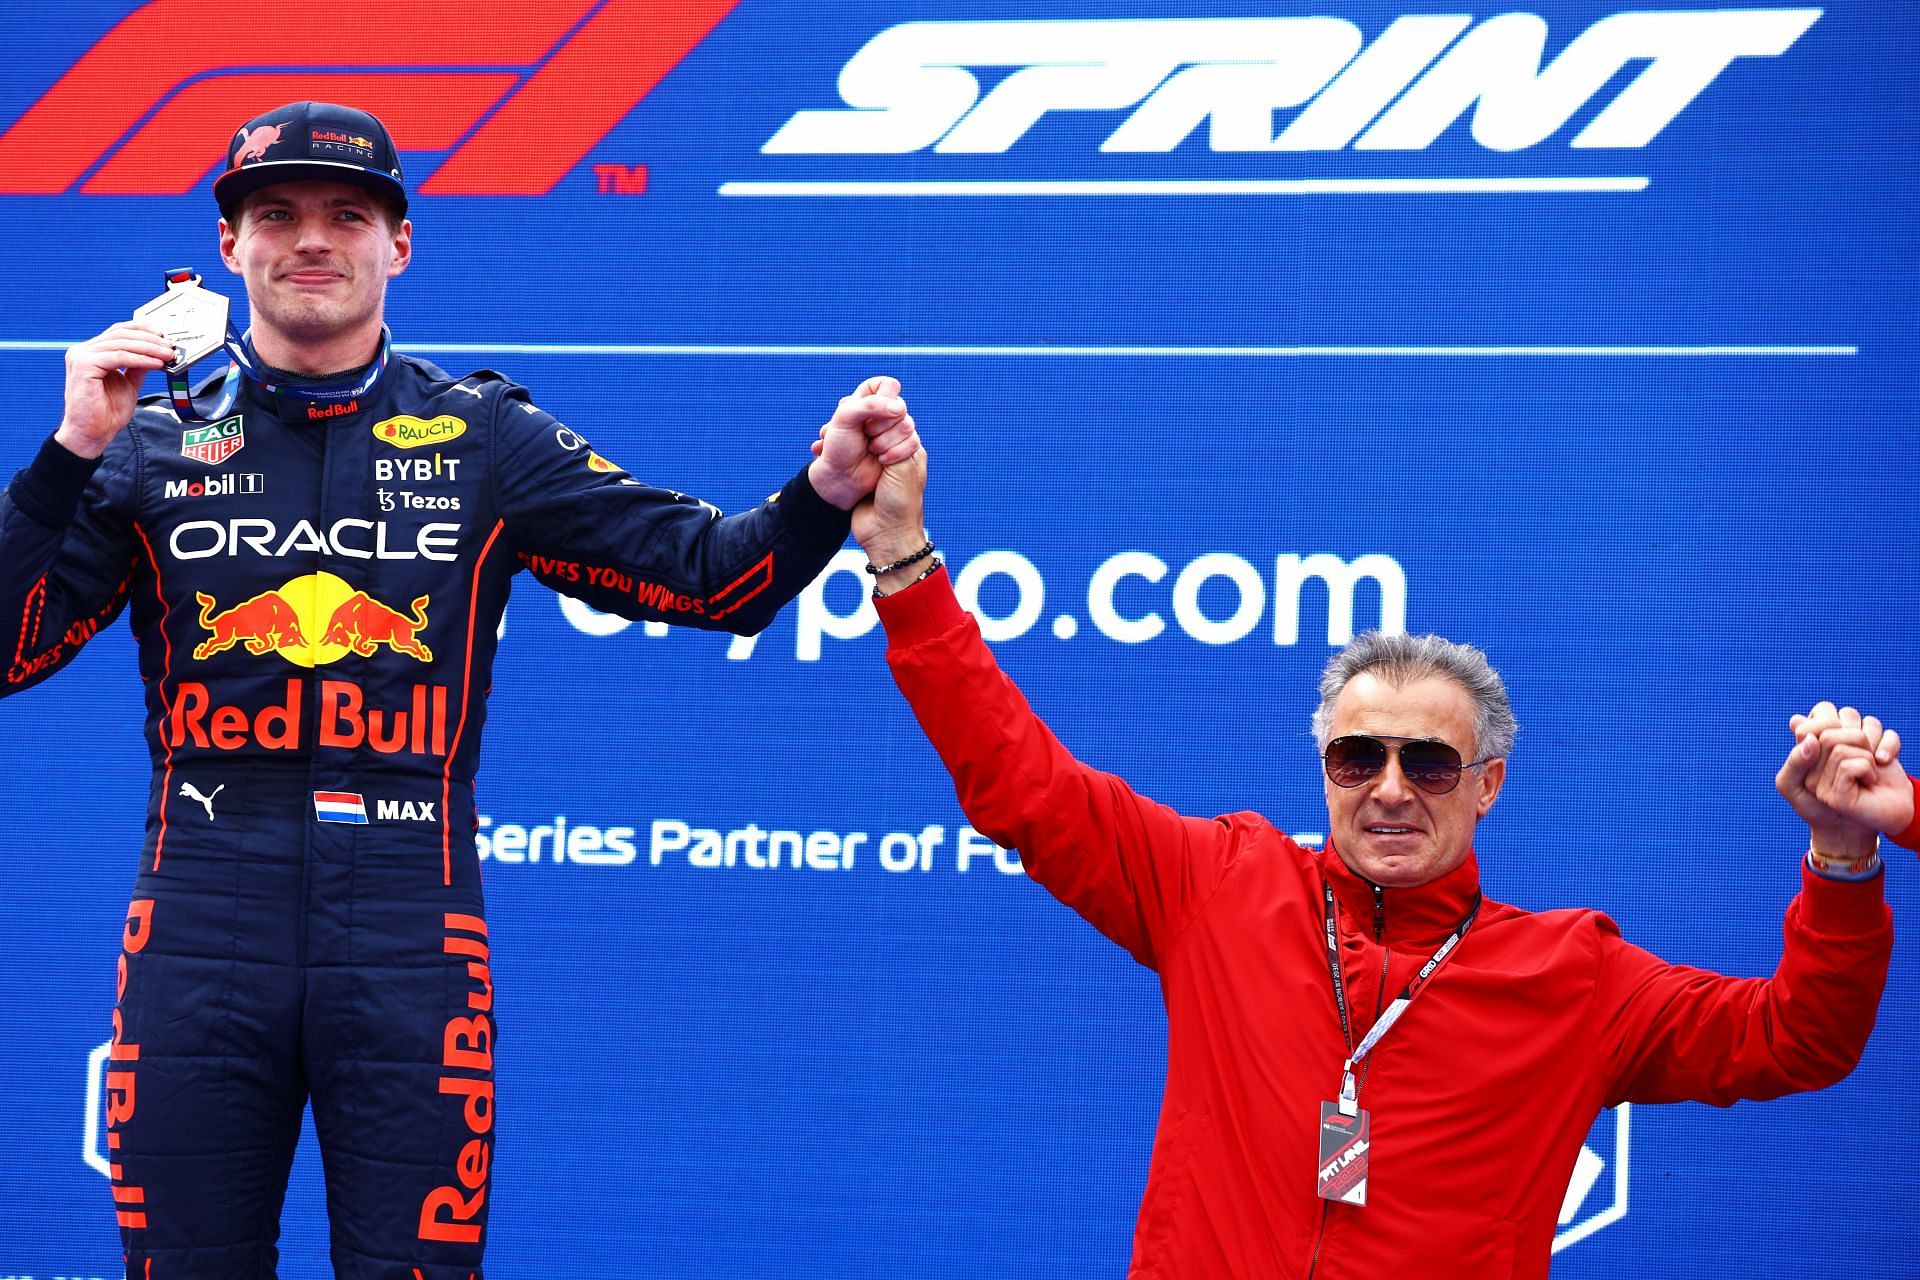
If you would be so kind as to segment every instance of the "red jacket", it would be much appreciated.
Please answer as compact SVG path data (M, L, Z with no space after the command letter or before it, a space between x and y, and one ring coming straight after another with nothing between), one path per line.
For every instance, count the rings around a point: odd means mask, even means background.
M880 602L894 675L953 778L971 823L1020 855L1031 876L1160 976L1169 1022L1167 1080L1129 1276L1223 1280L1228 1277L1545 1277L1560 1204L1585 1137L1600 1109L1622 1102L1705 1101L1720 1105L1823 1087L1847 1075L1865 1045L1886 975L1893 935L1879 880L1845 884L1806 874L1786 917L1784 958L1772 979L1735 979L1668 963L1622 940L1610 919L1588 909L1535 913L1487 900L1469 934L1373 1055L1358 1097L1373 1119L1369 1205L1328 1204L1315 1195L1319 1103L1336 1097L1344 1054L1324 945L1323 876L1337 894L1340 947L1355 1040L1459 922L1479 885L1475 858L1424 887L1378 890L1334 857L1305 849L1250 811L1209 820L1182 816L1075 760L1029 709L939 574Z

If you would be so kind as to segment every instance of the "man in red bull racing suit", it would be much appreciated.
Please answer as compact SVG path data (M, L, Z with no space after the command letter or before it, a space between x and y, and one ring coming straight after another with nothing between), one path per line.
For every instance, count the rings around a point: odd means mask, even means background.
M807 468L756 509L727 517L699 500L637 482L500 375L457 377L387 349L383 287L411 254L398 162L378 120L349 109L302 102L267 114L238 133L218 183L223 258L247 282L252 326L226 376L201 388L215 412L136 398L140 377L175 358L157 325L121 324L70 351L62 427L0 497L0 696L45 680L130 604L154 766L145 843L124 934L106 1082L106 1142L129 1276L149 1280L255 1280L272 1274L287 1174L309 1095L323 1159L336 1276L457 1280L480 1276L493 1148L494 997L476 854L473 783L500 616L520 570L605 612L754 633L825 566L882 466L918 447L896 383L877 378L840 403Z

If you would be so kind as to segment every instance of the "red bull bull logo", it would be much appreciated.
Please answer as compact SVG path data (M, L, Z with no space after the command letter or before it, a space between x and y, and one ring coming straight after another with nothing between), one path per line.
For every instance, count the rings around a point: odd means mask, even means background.
M241 645L254 657L274 652L299 667L323 666L349 655L371 657L381 648L425 662L432 661L432 649L423 641L430 596L416 597L403 613L329 572L300 576L222 611L208 593L195 593L200 607L199 622L209 637L194 647L193 658L199 662Z
M306 645L297 614L278 591L267 591L216 615L216 598L203 592L195 593L200 607L199 624L208 630L210 638L195 647L193 657L202 660L243 643L248 652L256 656L284 648L302 648Z
M432 660L431 650L417 638L426 625L425 610L431 597L424 595L412 601L410 616L401 614L359 590L333 612L322 641L324 645L340 645L363 657L370 656L381 645L424 662Z
M233 163L235 167L265 158L267 150L280 140L284 128L283 124L262 125L240 135L237 141Z

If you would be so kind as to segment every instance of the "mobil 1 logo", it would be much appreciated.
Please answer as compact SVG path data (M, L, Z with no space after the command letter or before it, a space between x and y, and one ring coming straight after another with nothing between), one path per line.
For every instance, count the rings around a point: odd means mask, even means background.
M264 476L260 473L232 473L224 475L209 475L194 479L168 480L164 486L164 496L168 499L229 496L264 493Z

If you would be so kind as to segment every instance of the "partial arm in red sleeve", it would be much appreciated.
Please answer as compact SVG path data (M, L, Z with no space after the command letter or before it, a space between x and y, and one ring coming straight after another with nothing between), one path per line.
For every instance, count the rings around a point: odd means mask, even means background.
M997 665L972 617L958 606L945 570L876 602L889 638L888 661L898 684L953 779L961 806L974 826L1003 846L1017 848L1031 876L1149 968L1158 968L1167 948L1217 888L1237 848L1227 823L1187 817L1134 793L1122 780L1079 762L1060 744Z
M1873 1026L1889 966L1893 931L1879 876L1852 883L1824 879L1803 868L1803 889L1785 914L1783 957L1771 979L1737 979L1667 962L1622 940L1609 922L1601 938L1602 960L1596 1008L1609 1061L1608 1104L1694 1100L1724 1106L1741 1099L1765 1099L1825 1087L1845 1077L1857 1063Z

